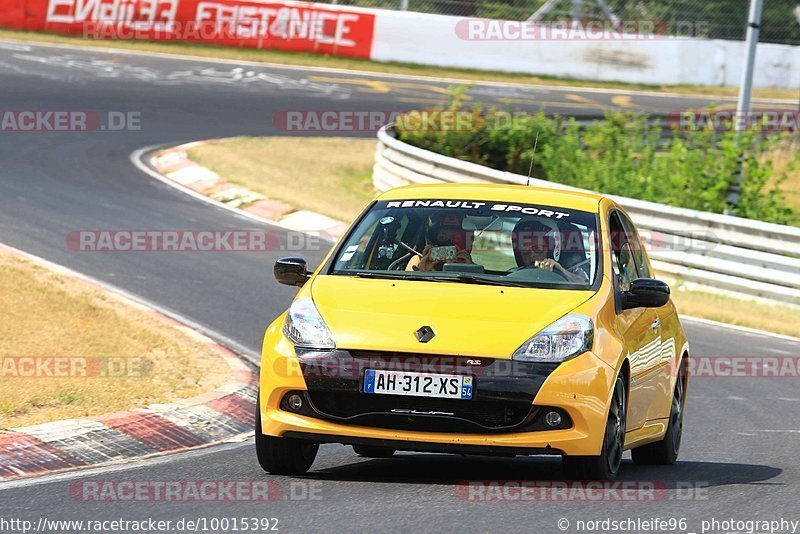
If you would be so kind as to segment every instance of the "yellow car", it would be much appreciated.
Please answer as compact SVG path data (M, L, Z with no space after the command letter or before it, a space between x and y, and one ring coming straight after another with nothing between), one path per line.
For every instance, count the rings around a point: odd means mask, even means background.
M611 479L617 475L624 450L631 449L636 464L673 464L677 459L681 438L687 379L688 343L665 283L652 278L652 266L629 217L613 200L598 195L507 185L442 184L401 187L380 195L351 226L313 275L302 258L282 258L273 269L278 282L301 287L290 308L267 328L263 345L255 443L261 468L275 474L304 474L312 465L320 443L350 444L363 457L390 457L396 450L472 454L520 455L559 454L568 478Z

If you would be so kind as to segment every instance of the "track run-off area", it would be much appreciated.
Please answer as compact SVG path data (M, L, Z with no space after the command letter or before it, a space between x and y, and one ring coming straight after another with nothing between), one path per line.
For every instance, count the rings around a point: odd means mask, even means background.
M3 41L0 45L0 91L3 110L84 110L98 116L103 127L108 115L138 118L136 128L99 127L93 132L0 132L0 238L2 242L120 288L171 313L185 317L213 337L252 358L257 358L265 327L288 306L294 291L272 280L272 265L286 246L287 230L262 224L186 195L152 178L130 163L130 155L143 147L175 145L195 140L243 135L288 135L273 118L290 110L387 111L435 105L446 99L450 81L427 79ZM0 517L33 520L159 520L243 518L274 518L282 531L461 531L466 530L579 532L578 520L686 519L686 532L700 532L702 520L795 520L800 478L797 456L800 425L798 378L699 378L691 382L680 461L673 467L637 467L626 456L619 479L650 483L662 489L657 498L597 502L581 499L539 501L475 502L459 489L458 482L472 480L556 481L562 478L558 458L510 458L402 453L391 459L358 458L348 446L324 445L309 475L295 478L266 475L258 466L251 439L141 461L0 483ZM581 117L601 116L605 109L631 109L659 115L709 104L708 98L608 90L476 83L467 94L472 101ZM256 253L93 253L70 250L65 239L71 231L95 229L205 230L268 229L278 237L276 250ZM95 481L188 481L264 481L279 489L275 500L93 500L75 492L76 484ZM798 356L800 342L686 319L685 324L694 356ZM303 250L311 267L317 267L326 250ZM223 531L222 523L208 523L206 532ZM369 137L375 133L364 131L348 134Z

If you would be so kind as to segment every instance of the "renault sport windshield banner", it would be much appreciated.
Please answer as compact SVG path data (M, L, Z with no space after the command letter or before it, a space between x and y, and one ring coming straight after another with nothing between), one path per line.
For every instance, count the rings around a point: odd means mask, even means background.
M50 31L82 35L88 38L125 40L192 41L228 46L269 49L369 58L374 34L374 15L365 11L340 9L336 7L303 2L270 2L230 0L0 0L0 27L38 31Z

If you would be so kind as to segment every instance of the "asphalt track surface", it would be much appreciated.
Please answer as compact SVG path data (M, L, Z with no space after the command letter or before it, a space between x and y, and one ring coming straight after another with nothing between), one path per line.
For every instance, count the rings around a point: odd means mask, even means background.
M175 144L201 138L279 134L271 117L284 110L395 110L442 100L447 83L253 65L0 42L0 108L7 110L64 110L129 111L141 113L140 131L0 133L0 241L95 277L186 317L252 353L258 353L264 327L288 305L294 291L271 280L272 261L285 253L91 253L71 251L65 241L69 231L91 229L250 229L264 226L183 194L145 175L128 161L132 151L146 146ZM702 519L800 519L796 506L800 480L797 457L800 420L797 378L697 378L691 385L681 460L673 467L645 468L624 462L620 479L653 482L670 490L655 502L465 502L456 493L455 482L475 479L558 480L560 464L556 458L494 458L407 453L385 461L357 458L348 446L324 445L308 477L269 477L258 468L251 441L227 444L146 461L0 484L0 518L97 520L106 519L275 517L282 531L452 531L477 530L559 532L558 520L567 518L574 533L579 520L643 518L686 518L688 532L699 532ZM80 480L274 480L287 496L274 502L85 503L70 498L69 485ZM606 92L489 86L473 88L472 96L488 103L512 96L516 107L577 115L600 114L604 107L641 108L658 114L707 103L700 99ZM686 321L693 356L799 355L798 342ZM316 266L325 251L308 249L302 253ZM285 247L287 232L270 226ZM313 501L302 497L309 489L316 495Z

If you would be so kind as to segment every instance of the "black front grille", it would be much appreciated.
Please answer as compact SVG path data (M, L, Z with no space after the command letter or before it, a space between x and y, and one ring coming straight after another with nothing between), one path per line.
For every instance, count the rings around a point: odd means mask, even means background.
M530 414L532 407L530 403L447 399L352 393L310 391L309 395L314 409L324 415L353 424L393 429L450 432L482 432L504 430L518 426L524 423Z

